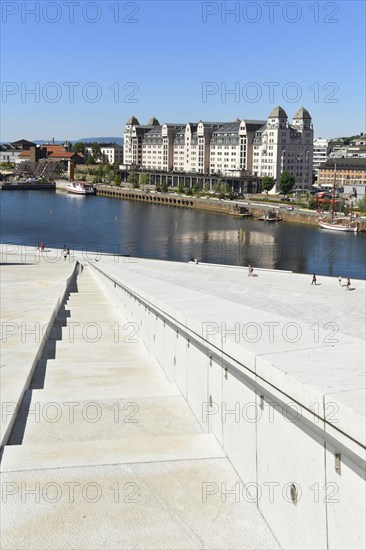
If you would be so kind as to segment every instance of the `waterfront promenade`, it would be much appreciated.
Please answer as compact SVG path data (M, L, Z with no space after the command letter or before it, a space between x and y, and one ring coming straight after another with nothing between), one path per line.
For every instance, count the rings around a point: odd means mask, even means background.
M365 281L357 281L351 292L339 286L336 278L318 277L318 285L311 286L311 276L257 269L252 277L242 268L72 253L70 260L49 261L56 254L41 257L33 250L2 245L2 320L7 321L1 371L2 395L3 492L2 523L4 548L313 548L363 548L364 534L365 373L364 369ZM56 313L48 341L26 336L22 324L35 330L34 323L47 324ZM326 482L337 490L337 502L324 498L323 489ZM281 488L274 501L264 490L275 483ZM28 388L16 420L9 403L20 405L23 390ZM314 485L321 487L321 497L315 503ZM262 497L253 496L253 485L262 490ZM337 452L340 456L340 468L336 471Z

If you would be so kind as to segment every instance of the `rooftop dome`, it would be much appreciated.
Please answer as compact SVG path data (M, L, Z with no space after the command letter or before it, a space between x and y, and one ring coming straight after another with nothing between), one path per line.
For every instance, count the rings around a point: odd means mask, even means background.
M288 118L287 114L284 109L280 106L276 106L272 111L269 116L269 118Z
M159 126L160 124L158 120L154 117L153 117L148 121L147 125L150 126Z
M128 120L126 124L129 125L139 125L139 121L138 120L135 116L131 116Z
M307 119L311 120L311 116L309 112L303 107L301 107L297 112L294 117L294 119Z

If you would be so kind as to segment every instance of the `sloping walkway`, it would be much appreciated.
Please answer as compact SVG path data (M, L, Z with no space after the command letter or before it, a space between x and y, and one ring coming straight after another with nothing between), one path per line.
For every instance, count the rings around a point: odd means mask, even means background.
M213 435L204 433L175 385L169 382L155 358L150 355L138 337L138 327L124 319L87 266L77 279L66 306L60 313L33 378L31 389L26 392L21 409L2 458L3 503L1 509L2 547L31 549L68 548L78 549L111 548L167 549L222 548L279 548L275 539ZM224 494L237 488L236 494Z

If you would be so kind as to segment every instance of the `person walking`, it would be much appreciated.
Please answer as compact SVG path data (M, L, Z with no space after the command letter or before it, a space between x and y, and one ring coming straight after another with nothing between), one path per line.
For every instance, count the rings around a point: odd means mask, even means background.
M340 276L338 276L338 280L339 286L342 286L342 277Z
M45 248L45 243L43 242L42 241L41 250L43 253Z
M314 272L313 275L311 285L315 284L316 286L317 282L316 275Z
M346 287L350 292L351 288L350 288L351 286L351 282L349 277L347 277L347 282Z
M66 261L67 256L68 252L66 247L64 244L63 252L64 260Z
M249 277L253 276L253 271L254 271L253 267L249 264L248 269L248 275Z

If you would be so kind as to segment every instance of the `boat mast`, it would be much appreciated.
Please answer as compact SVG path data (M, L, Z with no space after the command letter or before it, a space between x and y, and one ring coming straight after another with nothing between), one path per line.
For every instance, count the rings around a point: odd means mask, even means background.
M332 201L331 219L331 222L333 222L334 218L334 211L335 195L336 177L336 165L335 163L334 178L333 186Z

